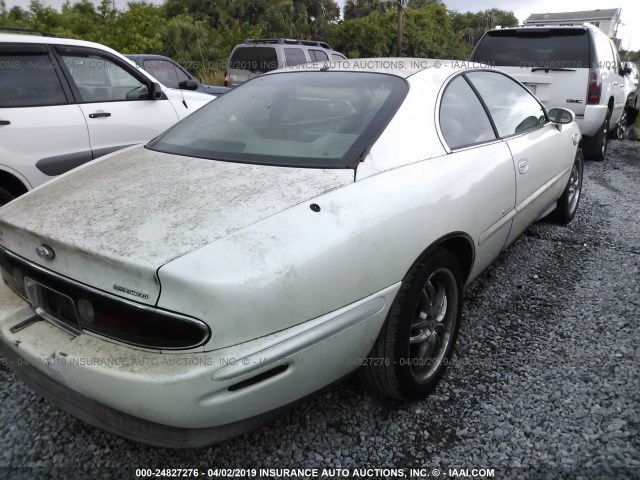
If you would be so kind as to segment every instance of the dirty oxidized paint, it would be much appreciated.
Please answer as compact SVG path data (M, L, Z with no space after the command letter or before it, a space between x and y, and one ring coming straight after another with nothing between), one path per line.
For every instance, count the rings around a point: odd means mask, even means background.
M328 191L353 182L353 170L331 170L301 169L241 164L175 156L135 147L126 152L92 163L90 168L81 168L37 189L37 194L28 194L3 208L0 218L0 228L4 233L3 245L16 253L59 273L111 292L115 283L149 295L147 303L155 303L159 290L155 275L157 268L173 259L290 207ZM35 248L48 241L57 253L53 262L45 263L35 253ZM16 233L17 228L27 233Z

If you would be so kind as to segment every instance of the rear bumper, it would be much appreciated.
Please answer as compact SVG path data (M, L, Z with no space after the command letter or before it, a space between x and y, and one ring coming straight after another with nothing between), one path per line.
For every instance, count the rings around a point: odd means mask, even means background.
M5 285L0 283L0 353L15 372L32 388L53 403L88 423L126 438L163 447L194 447L222 441L250 430L277 416L291 404L343 377L358 366L358 359L367 355L376 338L398 289L398 284L339 310L284 331L243 344L211 352L165 353L140 350L110 342L89 334L74 336L45 321L28 322L34 315L31 307Z
M166 448L194 448L226 440L254 429L270 421L283 413L288 407L280 408L255 417L217 427L203 428L179 428L148 421L111 408L70 388L62 382L57 381L37 368L29 364L5 343L0 342L0 356L4 357L7 363L20 379L33 390L55 405L87 423L106 431L132 440Z
M587 105L585 108L584 114L580 116L576 115L576 122L580 129L581 135L588 137L592 137L597 134L598 130L602 125L606 117L608 106L606 105Z

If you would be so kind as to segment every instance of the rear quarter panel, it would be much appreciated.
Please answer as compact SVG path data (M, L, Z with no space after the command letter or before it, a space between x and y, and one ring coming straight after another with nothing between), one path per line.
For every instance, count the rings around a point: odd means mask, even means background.
M511 166L502 176L491 176L497 164L504 166L506 146L501 142L492 146L502 150L502 155L491 156L480 167L478 161L483 152L456 157L448 155L412 164L363 179L271 217L160 267L159 274L162 290L158 305L163 308L190 314L207 322L212 328L212 339L206 350L237 344L297 325L347 305L401 281L413 263L434 241L452 232L463 232L476 242L487 226L499 220L501 215L492 208L496 192L513 191L513 185L502 186L495 179L514 181ZM509 228L506 224L507 231L483 245L477 254L485 266L503 246ZM321 207L320 213L309 209L312 201ZM492 251L494 255L484 256L483 251Z

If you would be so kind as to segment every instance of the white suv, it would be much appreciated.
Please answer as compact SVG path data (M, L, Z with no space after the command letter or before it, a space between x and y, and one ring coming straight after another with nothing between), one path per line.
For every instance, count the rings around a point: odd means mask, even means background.
M510 74L529 88L548 109L559 107L573 110L584 139L583 149L586 157L597 160L605 160L609 134L615 134L624 110L626 98L624 92L624 75L631 72L623 70L617 50L609 38L594 25L585 24L565 26L546 25L514 27L491 30L483 36L471 56L471 61L486 63Z
M128 146L150 140L215 97L199 92L176 90L164 87L148 74L115 51L100 44L56 37L15 34L0 34L0 206L55 177L91 160Z

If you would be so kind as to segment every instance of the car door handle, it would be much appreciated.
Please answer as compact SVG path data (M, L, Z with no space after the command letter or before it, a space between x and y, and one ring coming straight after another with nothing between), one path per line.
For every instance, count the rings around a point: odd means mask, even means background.
M93 118L110 117L111 115L111 113L105 112L98 112L90 114L89 113L89 118Z
M10 121L6 120L0 120L0 126L10 125L11 123Z

